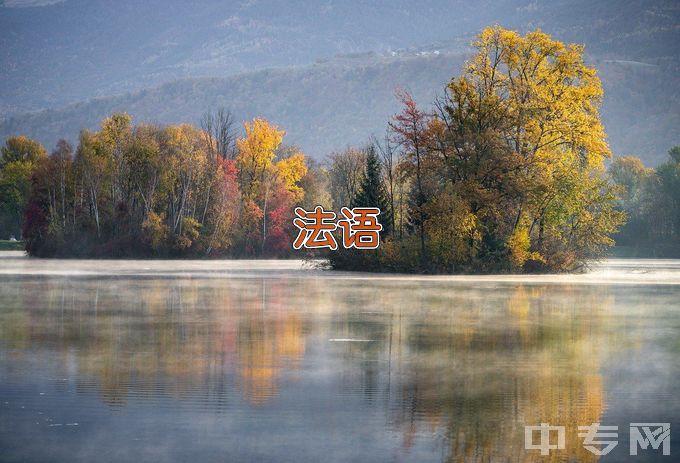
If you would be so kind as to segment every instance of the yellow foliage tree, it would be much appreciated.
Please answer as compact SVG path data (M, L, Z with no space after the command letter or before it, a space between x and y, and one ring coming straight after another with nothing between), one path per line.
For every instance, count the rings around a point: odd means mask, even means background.
M283 183L285 188L293 194L294 201L298 202L302 200L304 196L304 190L299 184L300 180L307 174L308 169L306 163L304 154L298 151L288 157L280 160L275 165L278 177Z
M467 66L464 74L449 83L445 98L439 101L436 114L428 124L430 156L438 160L426 175L433 178L435 184L453 183L455 192L469 204L471 212L478 218L479 240L473 241L470 256L478 254L497 260L502 253L498 246L504 246L512 267L521 268L529 259L555 270L573 269L586 258L595 256L613 241L608 237L622 222L623 216L614 210L613 191L603 179L604 160L611 156L599 112L603 91L595 69L585 65L582 45L563 43L538 30L524 35L496 26L486 28L472 44L478 51Z
M236 143L238 152L236 159L244 195L250 197L255 194L270 172L276 153L282 142L285 132L262 118L256 118L250 123L244 122L245 136L238 139Z
M245 136L236 141L237 150L236 163L239 173L239 180L244 201L244 208L259 209L248 211L241 217L250 217L259 221L259 230L255 230L254 223L247 224L243 219L242 235L250 247L257 236L260 242L260 253L264 253L265 246L271 227L271 203L273 199L281 199L282 188L290 194L292 202L297 203L304 197L304 191L298 183L308 173L304 155L293 147L283 148L282 143L285 132L264 119L256 118L252 122L244 124Z

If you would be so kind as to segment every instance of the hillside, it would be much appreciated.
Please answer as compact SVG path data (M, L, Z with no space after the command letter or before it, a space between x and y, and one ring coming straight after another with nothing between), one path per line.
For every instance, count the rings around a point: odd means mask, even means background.
M403 0L380 0L368 2L355 0L291 1L267 0L232 1L205 0L198 3L173 0L0 0L0 117L41 109L61 107L69 103L142 89L183 78L226 76L268 68L307 65L334 55L372 51L383 53L444 41L461 51L472 35L488 25L496 23L523 31L539 27L561 40L585 43L589 51L608 59L630 60L656 64L677 61L680 38L680 4L674 0L565 0L557 3L531 0L426 0L415 2Z
M281 125L288 133L287 142L298 144L312 156L320 157L334 150L362 143L372 134L379 135L384 132L388 118L399 109L393 94L397 86L408 89L424 107L439 94L450 77L459 73L465 58L464 54L421 51L396 57L373 54L353 55L310 66L260 71L221 78L201 78L181 80L154 88L113 97L95 99L58 109L17 116L0 124L0 137L21 133L38 139L50 148L61 136L75 142L80 127L95 129L102 118L115 111L127 111L137 120L165 123L189 122L197 124L206 110L220 106L229 107L240 121L261 115ZM677 67L591 58L592 63L599 69L605 90L603 116L614 152L618 154L637 154L650 164L659 164L670 146L680 143L680 99Z

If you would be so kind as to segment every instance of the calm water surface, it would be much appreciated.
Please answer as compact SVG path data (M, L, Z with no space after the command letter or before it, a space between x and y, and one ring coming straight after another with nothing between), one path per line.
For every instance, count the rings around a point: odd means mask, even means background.
M9 253L0 257L0 462L206 461L376 461L541 461L540 452L524 450L524 426L545 422L566 427L566 448L543 461L598 461L583 445L576 426L597 423L619 426L619 445L600 461L628 461L629 422L671 422L672 454L680 456L680 261L609 261L587 275L519 277L426 277L349 274L313 270L298 262L150 261L82 261L36 260ZM648 449L630 461L673 461Z

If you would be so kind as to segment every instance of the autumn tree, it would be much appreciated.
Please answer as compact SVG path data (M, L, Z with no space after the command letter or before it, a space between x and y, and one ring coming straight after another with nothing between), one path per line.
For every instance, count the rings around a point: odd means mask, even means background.
M259 254L263 254L267 247L268 238L273 230L278 244L274 247L278 249L282 247L280 243L284 236L282 229L286 220L292 213L292 205L302 200L304 192L298 184L307 172L304 154L294 147L283 147L282 143L285 132L264 119L258 118L244 124L245 135L236 141L238 151L236 162L239 172L239 179L241 191L244 197L242 220L242 242L247 251L254 254L253 242L259 242Z
M654 210L661 214L660 220L653 222L657 231L660 242L664 244L661 250L661 255L677 257L680 256L680 146L675 146L669 152L670 159L661 165L656 170L656 175L658 179L658 193L655 197L657 200Z
M209 207L203 220L205 227L205 254L210 255L216 250L228 250L233 243L233 230L238 219L239 210L238 199L239 198L237 172L235 161L227 159L220 159L216 161L217 169L214 174L215 175Z
M615 157L608 169L612 182L620 188L619 208L629 216L627 222L615 236L618 245L623 246L622 254L634 257L674 257L680 255L680 205L680 147L674 147L669 152L669 159L655 169L644 165L639 158L632 156Z
M263 238L261 252L264 253L268 250L277 253L289 249L293 238L290 233L290 224L292 220L292 212L295 206L304 199L305 192L300 183L308 171L305 155L295 146L283 146L277 152L277 160L274 164L273 172L265 190L265 197L263 203Z
M74 158L69 144L60 141L50 158L32 170L31 194L25 213L24 229L27 236L27 249L34 255L130 256L147 255L222 255L234 251L236 226L242 206L236 161L212 155L204 132L188 125L162 127L146 124L132 125L132 120L126 114L115 114L103 121L98 132L82 131ZM304 175L293 157L283 169L281 184L289 186L291 197L302 194L297 190L296 175Z
M441 272L556 271L573 270L602 255L613 242L611 237L623 220L625 214L615 209L617 188L611 185L604 176L604 162L610 155L599 113L602 89L595 70L583 62L583 46L564 44L539 31L523 35L498 27L484 29L473 44L477 52L468 63L463 74L450 80L442 97L436 100L432 111L420 109L409 93L398 91L403 110L390 121L393 145L401 155L400 167L410 188L408 215L411 228L398 245L387 246L380 258L389 266L401 270ZM414 262L412 251L413 237L417 240L418 257Z
M365 163L365 153L359 149L349 148L343 151L332 153L327 160L330 188L330 192L333 208L337 210L350 204L357 192L364 173Z
M411 198L409 210L411 221L417 230L420 244L420 254L421 264L425 264L427 259L426 238L426 213L425 206L428 195L424 170L428 144L427 140L428 134L426 128L431 116L418 108L416 102L408 92L398 91L397 96L403 106L402 112L394 116L389 125L395 137L395 144L402 150L405 166L413 180L412 185Z
M250 198L258 195L268 177L272 172L273 163L278 149L281 145L285 132L264 119L258 118L244 124L245 135L236 141L238 152L236 160L239 171L239 179L244 195Z
M52 199L51 207L57 222L61 228L62 233L66 232L67 226L73 225L73 209L72 192L74 187L73 182L72 164L73 160L73 147L66 140L62 139L57 142L56 148L52 151L49 161L52 182L50 195Z
M24 212L30 193L32 172L39 164L47 159L47 153L44 147L36 141L24 136L16 136L7 139L4 146L0 150L0 237L6 239L12 236L20 238Z
M388 133L382 143L374 137L372 141L372 144L379 155L380 163L383 173L386 194L389 207L389 224L392 234L397 229L396 222L396 216L398 213L396 206L399 200L399 192L401 180L399 173L399 165L400 161L392 142Z
M627 213L627 222L616 236L617 244L627 246L644 246L648 244L650 228L648 223L649 215L649 208L653 203L651 196L651 187L654 182L654 169L646 167L639 158L632 156L620 156L614 158L609 168L609 173L614 183L620 187L618 205L619 209Z
M4 146L0 150L0 168L4 168L11 163L18 162L35 163L46 158L47 154L46 150L40 143L25 136L15 136L7 139Z
M332 198L330 192L330 177L327 165L312 158L306 159L307 169L307 174L300 180L299 184L305 193L301 203L301 207L306 210L313 210L315 206L320 205L328 210L332 208Z
M44 252L64 246L68 234L74 231L76 216L76 205L74 201L74 195L75 189L72 156L73 149L67 141L60 140L50 156L34 166L31 177L31 192L24 210L23 225L23 236L25 243L25 248L31 252Z
M470 210L478 219L479 238L471 240L471 255L481 256L482 260L503 259L503 249L507 250L514 266L522 268L529 259L538 267L567 270L575 268L589 258L601 255L605 247L613 243L610 236L622 221L622 216L613 209L614 194L603 177L604 161L610 154L599 112L602 90L595 70L583 64L583 46L564 44L539 31L531 32L525 36L497 27L484 29L474 44L477 53L462 76L451 81L445 99L438 103L438 118L432 125L435 135L432 148L462 198L467 199Z
M169 198L167 212L167 223L176 241L175 246L181 249L190 247L199 234L200 223L197 219L197 212L202 204L198 197L198 191L204 183L207 164L206 152L202 150L204 146L199 131L188 125L168 127L165 131L164 144L162 150L165 155L163 160L170 166L166 182Z

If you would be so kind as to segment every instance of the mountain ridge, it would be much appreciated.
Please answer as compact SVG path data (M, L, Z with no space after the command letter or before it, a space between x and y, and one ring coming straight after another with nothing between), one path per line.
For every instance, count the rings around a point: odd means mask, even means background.
M68 0L56 3L37 0L12 0L12 6L32 6L21 8L0 7L0 115L7 116L35 110L58 107L74 102L153 87L181 78L235 75L243 72L295 65L309 65L318 60L345 53L384 52L458 38L457 46L465 47L470 36L488 25L498 24L524 32L540 27L560 41L585 43L590 52L612 59L644 60L653 63L680 59L677 45L680 41L680 4L674 0L624 0L543 2L531 0L483 0L476 2L457 0L376 0L369 2L346 0L302 1L254 0L231 2L204 0L200 5L182 0Z
M198 124L204 112L222 106L230 109L239 121L259 116L266 117L287 131L286 142L298 145L311 156L319 158L333 151L366 142L371 135L382 136L390 116L400 110L393 91L399 87L411 92L423 108L428 108L436 95L441 95L448 80L461 72L467 53L441 52L437 55L431 50L426 54L422 51L394 57L371 53L339 58L314 65L269 69L232 76L183 79L139 91L77 103L58 109L52 109L16 116L0 122L0 137L21 133L36 138L51 148L61 136L74 143L81 128L96 129L101 119L115 111L127 111L139 122ZM677 66L648 65L589 57L592 64L599 70L605 91L603 117L614 153L639 155L651 166L662 162L668 149L675 144L680 144L680 98L675 90L679 87Z

